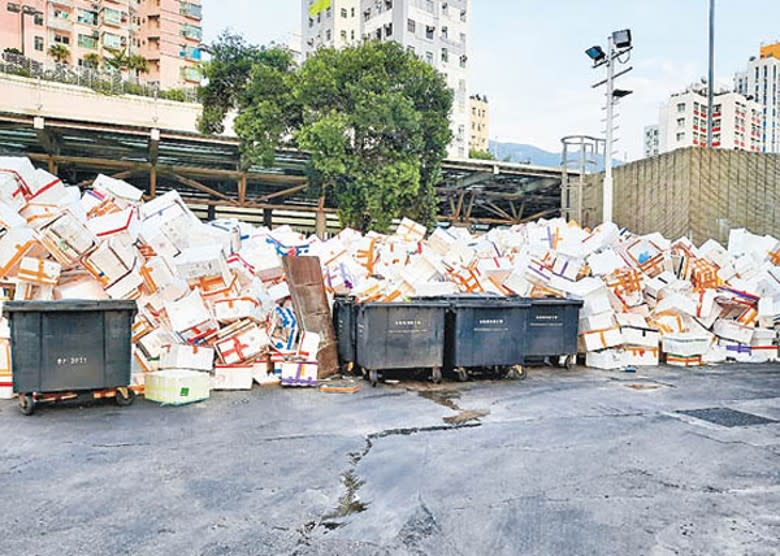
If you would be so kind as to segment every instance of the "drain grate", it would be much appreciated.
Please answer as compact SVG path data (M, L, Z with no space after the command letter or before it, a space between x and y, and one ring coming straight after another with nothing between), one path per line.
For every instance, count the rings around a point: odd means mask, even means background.
M681 410L676 412L729 428L734 427L763 425L777 422L777 421L756 415L722 407L691 410Z

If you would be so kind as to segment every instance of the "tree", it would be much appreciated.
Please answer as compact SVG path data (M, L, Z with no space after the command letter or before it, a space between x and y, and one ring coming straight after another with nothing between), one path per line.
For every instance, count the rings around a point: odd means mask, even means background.
M56 63L60 64L68 62L70 58L70 51L65 45L61 44L52 44L48 50L48 54L53 58Z
M100 56L96 53L87 53L83 58L83 62L85 67L93 69L98 69L100 66L102 60Z
M126 61L126 67L135 74L136 78L141 74L148 73L149 69L149 64L147 59L140 55L135 54L127 56Z
M119 71L127 70L130 57L127 52L127 48L121 49L106 47L104 49L110 53L110 57L104 59L105 64L109 67Z
M442 160L451 137L448 115L452 105L452 95L442 74L392 42L370 42L342 50L320 49L299 67L294 66L291 54L280 47L264 49L248 45L239 37L223 34L213 47L212 59L206 66L207 85L200 90L199 96L204 105L200 126L203 132L219 132L226 113L233 108L239 110L234 129L242 140L242 152L246 163L271 164L277 147L297 147L311 154L308 171L311 194L333 198L337 204L342 224L364 230L387 231L395 217L409 216L430 226L435 225L436 211L435 185L440 181Z
M495 160L495 157L492 152L474 149L470 149L469 154L469 158L473 159L482 160Z

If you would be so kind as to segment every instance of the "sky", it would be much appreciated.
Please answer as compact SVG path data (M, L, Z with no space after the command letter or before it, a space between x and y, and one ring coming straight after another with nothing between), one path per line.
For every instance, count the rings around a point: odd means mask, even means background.
M590 87L605 76L602 70L593 70L583 51L596 43L606 46L607 36L614 30L631 28L635 46L630 64L635 70L619 80L618 87L635 91L618 107L617 157L632 160L642 157L643 126L657 123L659 107L667 98L707 75L708 0L472 0L469 57L471 72L469 79L470 94L483 93L490 99L490 138L504 142L528 143L553 152L559 151L562 136L574 134L603 135L603 92ZM750 56L758 55L760 43L780 40L780 0L716 0L716 83L731 88L734 72L743 71ZM301 0L203 0L205 40L211 40L223 29L230 28L255 43L283 42L301 29Z

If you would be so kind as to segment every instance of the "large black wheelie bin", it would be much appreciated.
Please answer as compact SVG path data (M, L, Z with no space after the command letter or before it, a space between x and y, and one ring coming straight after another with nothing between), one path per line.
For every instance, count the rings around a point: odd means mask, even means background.
M334 299L332 312L333 318L333 323L337 338L337 347L339 363L342 371L349 371L351 367L356 361L356 315L358 306L355 297L351 296L337 295Z
M19 397L19 406L23 413L30 414L38 400L57 393L80 393L116 389L117 402L121 405L130 404L134 394L127 388L131 381L131 328L137 309L135 301L109 300L102 301L66 300L46 302L42 301L6 302L3 306L3 313L9 320L11 336L13 376L13 390Z
M563 298L544 298L540 299L527 299L530 303L526 333L526 360L550 357L560 362L563 357L563 365L569 368L575 363L578 349L577 340L579 317L579 311L583 304L581 300Z
M475 371L499 372L513 378L521 378L525 375L522 368L525 358L526 332L530 300L519 298L507 298L488 296L454 296L449 298L450 308L447 319L445 349L445 369L455 372L460 380L467 380L469 374Z
M440 382L444 358L445 318L448 306L447 302L435 301L417 301L404 303L370 303L362 304L357 307L356 318L357 345L356 364L368 374L372 385L376 385L380 371L389 370L414 370L431 369L434 382Z

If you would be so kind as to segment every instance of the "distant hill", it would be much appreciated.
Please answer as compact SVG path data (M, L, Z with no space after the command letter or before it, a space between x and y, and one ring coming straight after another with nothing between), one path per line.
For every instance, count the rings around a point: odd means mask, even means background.
M489 145L489 149L498 160L507 160L511 162L522 163L527 163L535 165L553 167L561 167L562 152L550 152L529 144L506 143L490 141ZM598 156L598 169L603 171L604 165L604 161L603 156ZM615 160L612 166L619 166L623 162Z

